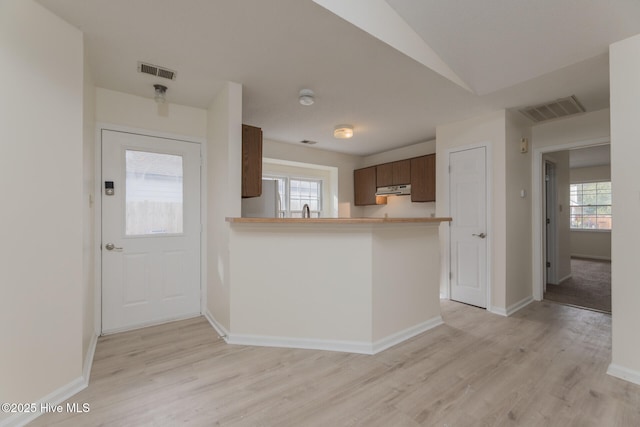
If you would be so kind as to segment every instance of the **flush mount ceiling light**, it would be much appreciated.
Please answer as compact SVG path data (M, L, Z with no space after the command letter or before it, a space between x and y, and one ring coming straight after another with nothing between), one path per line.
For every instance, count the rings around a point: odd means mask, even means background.
M155 90L154 100L159 104L165 103L166 101L166 92L168 88L166 86L159 84L155 84L153 85Z
M354 133L352 125L343 124L335 127L335 129L333 133L333 136L338 139L348 139L352 137Z
M315 101L314 98L314 93L312 90L308 89L302 89L299 94L299 100L300 104L304 106L308 106L313 105Z

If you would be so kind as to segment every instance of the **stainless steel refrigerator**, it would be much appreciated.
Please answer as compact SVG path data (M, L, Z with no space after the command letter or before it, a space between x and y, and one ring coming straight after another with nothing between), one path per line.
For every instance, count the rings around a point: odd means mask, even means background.
M276 218L280 209L280 200L278 190L278 181L274 180L262 180L262 195L258 197L246 198L242 199L241 214L242 217L257 218Z

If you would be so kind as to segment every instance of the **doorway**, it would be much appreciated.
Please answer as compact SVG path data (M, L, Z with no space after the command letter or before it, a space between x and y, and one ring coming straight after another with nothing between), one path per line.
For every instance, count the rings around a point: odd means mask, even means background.
M582 145L578 144L562 147L550 148L534 157L534 186L539 188L540 214L538 219L534 209L534 246L540 244L539 269L534 268L534 295L542 299L610 313L611 303L611 276L610 271L611 249L611 193L609 141L602 141L606 143Z
M101 133L102 172L101 185L102 250L101 255L102 333L111 333L193 316L200 315L200 144L134 133L103 129Z
M557 284L557 249L558 245L557 234L557 214L558 206L557 197L556 168L555 163L545 158L545 183L544 187L545 213L545 220L546 224L545 231L545 275L544 290L546 293L546 287L548 283Z

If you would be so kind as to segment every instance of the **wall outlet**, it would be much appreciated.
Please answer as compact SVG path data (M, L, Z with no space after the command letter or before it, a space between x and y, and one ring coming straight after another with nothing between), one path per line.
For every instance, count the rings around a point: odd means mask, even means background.
M524 137L522 137L520 143L520 152L523 153L527 153L528 151L528 139Z

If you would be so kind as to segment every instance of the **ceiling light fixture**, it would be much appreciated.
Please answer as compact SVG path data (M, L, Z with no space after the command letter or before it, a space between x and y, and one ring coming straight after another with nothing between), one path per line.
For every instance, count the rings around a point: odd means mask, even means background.
M353 137L354 133L354 129L352 125L343 124L335 127L335 129L333 133L333 136L338 139L348 139Z
M300 104L304 106L308 106L313 105L315 101L314 99L314 95L315 95L313 91L309 89L302 89L299 94L299 100Z
M166 102L166 92L168 88L166 86L159 84L153 84L155 91L154 99L158 104L162 104Z

